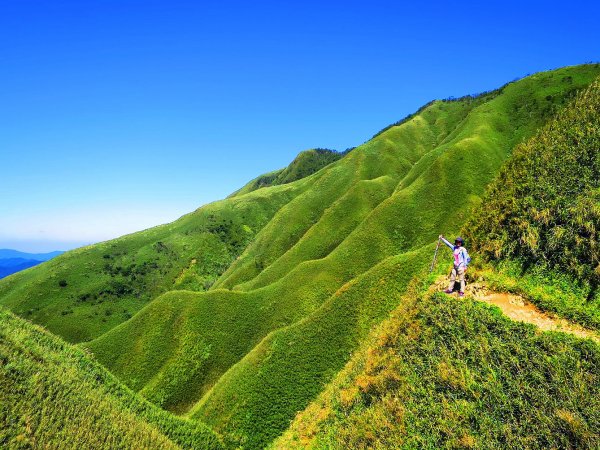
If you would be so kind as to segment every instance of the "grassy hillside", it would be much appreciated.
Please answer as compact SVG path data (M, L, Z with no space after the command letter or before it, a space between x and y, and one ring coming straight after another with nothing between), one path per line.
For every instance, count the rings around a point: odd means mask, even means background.
M370 268L382 256L378 254L369 255L369 247L362 246L364 231L352 239L343 253L323 259L324 254L299 254L306 260L314 259L303 264L295 263L291 272L267 286L240 294L217 291L194 295L194 304L206 304L209 309L206 315L198 314L197 309L193 315L184 311L169 323L185 323L190 319L200 324L210 316L210 324L218 322L221 326L195 327L197 334L217 338L209 342L217 349L223 348L224 335L234 334L232 339L251 347L233 354L234 358L214 357L215 363L221 374L271 331L298 321L317 308L346 281ZM372 177L372 172L389 170L389 160L381 162L374 148L367 152L348 155L343 161L351 165L338 167L334 164L327 170L301 182L312 183L313 189L308 190L281 210L269 225L270 231L263 249L273 251L292 246L293 226L303 225L310 230L312 223L306 216L325 210L328 205L333 204L324 215L323 222L332 224L338 216L358 223L393 190L393 183L388 182L388 177L378 176L371 180L360 180L361 171ZM164 305L174 303L170 301L155 302L140 314L140 319L148 317L144 328L136 320L111 332L89 345L99 358L133 387L140 388L151 381L173 350L172 340L156 343L159 347L151 354L134 349L141 349L156 326L152 317L165 317ZM313 233L300 228L302 242L310 243L314 238L331 242L327 247L312 246L319 251L335 248L336 243L344 240L352 228L343 226L340 220L340 226L327 229L328 233ZM341 264L349 252L356 252L359 245L365 258L351 265ZM198 391L183 389L191 399L196 394L198 400L211 383ZM233 301L239 312L235 315L245 322L237 323L232 317L231 306L224 304ZM439 104L441 111L455 108L460 111L465 106L458 104ZM171 403L168 398L163 405L180 411L178 403ZM213 370L208 364L198 381ZM348 205L355 206L362 203L364 207L347 210ZM244 331L243 339L233 330ZM174 292L169 295L174 297L182 294ZM122 350L121 355L114 352L117 348ZM346 195L345 186L352 187ZM416 128L407 123L408 130ZM261 250L261 244L252 246ZM255 266L249 265L250 270L255 270ZM148 368L141 373L140 367ZM256 239L262 242L262 235ZM391 254L398 249L390 249ZM153 354L161 354L159 359ZM249 340L249 334L255 337Z
M581 340L562 333L539 333L530 325L513 322L503 316L498 309L469 300L457 301L443 294L419 294L414 292L405 297L391 319L375 333L316 402L297 416L290 429L274 443L273 448L595 448L600 445L600 348L590 340Z
M597 80L536 134L534 138L519 146L487 193L484 203L467 227L472 238L474 250L486 256L488 260L515 259L529 277L549 271L554 273L545 279L570 279L580 285L571 291L583 291L575 298L560 298L553 302L537 301L538 305L595 328L600 328L600 226L600 80Z
M452 231L459 229L472 207L480 202L479 197L515 144L531 134L552 109L547 103L555 100L559 105L568 100L556 94L562 92L570 97L569 88L561 92L562 80L578 69L569 69L515 82L504 88L502 92L479 100L466 99L460 102L435 103L411 120L389 130L353 152L332 167L373 151L380 155L393 155L396 161L416 150L418 156L401 176L391 196L382 202L330 253L320 260L305 261L299 251L295 257L296 267L306 270L315 267L312 277L321 281L325 274L347 282L392 255L407 253L433 241L441 229ZM344 303L311 321L319 311L308 317L309 324L298 334L294 327L284 329L268 337L250 354L227 372L196 407L192 416L201 418L248 447L261 447L283 429L294 407L300 409L314 394L313 385L322 386L343 364L355 347L352 339L344 339L345 330L333 341L326 336L332 323L344 323ZM253 242L244 253L219 280L220 286L229 286L239 289L268 289L277 277L263 278L272 270L275 274L280 263L289 264L284 253L273 261L269 267L253 279L242 280L235 268L243 270L245 260L255 250ZM302 345L308 350L291 353L289 345L300 335L315 336L311 341L320 350L311 352L309 344ZM274 394L285 399L282 404L294 406L265 410L264 405L273 403ZM429 262L429 258L422 256L406 268L415 271ZM319 286L318 282L305 283L303 278L296 284L304 291ZM305 237L312 236L306 231L302 238L285 252L294 253L294 247L305 245ZM261 232L256 241L274 231L269 223ZM528 114L515 114L524 100L528 106ZM448 207L455 197L464 199L459 208ZM286 284L293 283L295 268L285 275ZM590 77L597 76L598 68L587 73ZM331 358L331 348L336 349L337 357ZM286 361L286 366L274 364L277 360ZM281 366L292 369L291 373L280 370ZM277 213L282 214L296 199ZM456 174L457 160L462 170ZM373 316L371 324L377 322L377 316Z
M92 448L99 449L132 448L162 449L195 448L217 449L222 447L218 437L205 425L175 417L139 398L121 384L89 355L34 325L0 308L0 447L13 449L26 448Z
M440 231L451 234L460 230L515 145L532 136L563 104L600 74L600 65L586 65L535 75L480 97L433 102L406 120L387 129L337 161L295 181L240 194L204 207L174 223L64 255L50 263L0 281L0 302L73 341L84 341L102 363L134 390L167 409L199 418L215 427L230 444L251 448L262 447L284 431L297 411L303 409L340 370L361 341L396 306L410 279L429 263L432 245ZM98 295L91 301L78 297L89 291ZM140 274L137 267L149 268Z
M19 315L40 324L69 341L78 342L90 340L128 320L145 305L160 294L176 288L205 291L242 251L264 224L268 222L277 210L298 192L300 188L287 185L265 196L260 191L241 198L212 203L172 223L95 245L70 251L36 267L10 276L0 281L0 303Z
M302 152L285 168L262 175L252 180L239 190L229 196L231 197L245 194L260 188L265 187L289 183L306 177L314 173L343 157L349 151L343 152L337 152L333 150L325 149L311 149Z
M199 403L191 412L190 417L207 421L226 434L226 441L232 446L240 445L245 448L261 448L288 426L292 417L306 405L308 399L314 398L337 371L341 369L351 353L368 334L371 328L383 320L398 302L416 270L423 267L431 248L425 248L418 251L387 259L369 271L341 287L337 292L324 302L323 306L299 322L271 333L238 363L223 375L215 387ZM243 408L239 408L236 398L243 398Z
M376 314L366 305L368 296L355 294L353 308L345 295L336 301L336 290L392 255L411 252L434 240L440 229L458 230L471 207L516 143L533 133L549 114L572 94L573 85L562 78L580 75L579 87L598 74L598 68L586 67L551 73L537 79L525 79L487 97L451 102L436 102L411 119L387 131L320 172L291 184L306 185L301 194L282 207L208 293L173 292L146 307L136 318L89 344L100 359L131 386L165 407L179 412L187 410L196 399L202 400L191 412L230 436L233 441L250 447L263 445L285 428L288 420L309 401L342 365L370 327L356 327L356 321L373 326L395 305L382 300ZM201 342L204 357L196 372L177 369L189 363L182 336L189 336L189 342ZM406 283L413 271L429 262L429 254L425 251L405 267L390 260L386 263L407 274L399 276ZM467 199L467 204L455 210L445 208L451 192ZM309 336L294 354L277 342L296 342L299 336ZM161 341L156 318L166 318L167 335L179 337ZM515 120L513 111L522 109L520 101L528 101L529 111ZM466 170L450 177L458 159ZM281 401L264 411L264 405L273 405L273 391ZM303 368L296 373L283 370L290 367ZM270 192L271 187L256 192Z

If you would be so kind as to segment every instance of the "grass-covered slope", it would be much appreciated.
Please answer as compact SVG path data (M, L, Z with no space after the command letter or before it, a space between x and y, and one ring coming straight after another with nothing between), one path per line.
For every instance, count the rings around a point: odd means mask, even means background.
M600 224L600 78L579 95L570 106L562 110L530 140L516 148L514 154L490 188L481 207L467 227L473 243L473 250L486 256L489 260L510 259L518 261L526 272L539 272L545 268L554 272L553 278L559 275L578 281L585 292L576 299L558 299L554 302L538 302L539 305L591 327L600 328Z
M297 409L302 409L343 365L364 335L395 305L381 292L370 297L360 290L350 296L339 295L338 288L369 271L374 274L364 286L378 283L383 275L373 268L380 263L389 268L387 279L395 272L403 283L393 290L400 292L413 272L429 262L428 250L417 250L434 240L440 230L458 230L515 144L530 136L552 113L572 96L573 90L587 85L600 71L596 66L585 66L541 74L506 86L502 91L480 98L449 102L435 102L412 118L388 130L317 173L289 184L300 193L283 206L207 293L172 292L147 306L138 316L89 344L98 358L135 389L169 409L185 412L197 398L201 400L191 414L214 425L234 442L250 447L261 447L285 428ZM257 190L267 196L281 185ZM289 343L299 342L297 351L292 351ZM196 350L185 350L193 342ZM453 208L457 198L464 200Z
M382 254L373 252L363 239L369 228L349 237L357 226L372 213L374 209L390 195L401 175L408 173L409 162L392 165L394 154L380 156L381 144L394 148L383 140L360 152L356 151L318 173L286 186L308 186L299 188L303 192L278 211L268 225L269 233L260 233L252 247L263 253L254 257L248 252L238 259L255 263L241 266L242 277L250 276L257 271L256 260L266 260L266 253L276 254L292 247L297 239L306 249L278 278L260 288L238 293L213 289L206 293L172 292L152 303L133 319L89 344L100 360L130 386L172 410L181 411L200 398L231 365L239 360L271 331L295 323L315 310L345 282L367 270L382 258ZM184 355L188 352L176 350L182 345L181 325L185 325L195 342L203 342L210 351L199 372L180 372L180 376L163 377L161 373L173 373L169 366L183 364L177 355ZM441 111L459 111L453 122L439 119L438 130L445 123L457 124L469 107L459 103L441 103L436 107ZM405 128L412 133L430 139L430 134L415 133L427 123L405 124ZM416 149L404 149L405 157L416 159L422 146ZM411 249L388 247L387 255ZM158 321L165 316L171 317L165 324L164 334ZM353 264L346 264L349 253L355 253ZM257 191L267 194L278 186ZM155 340L151 351L144 351ZM401 142L397 152L404 150ZM161 340L165 333L170 338ZM327 256L335 248L335 254Z
M90 355L52 335L43 329L15 316L6 310L0 307L0 447L13 449L40 448L85 448L104 449L127 448L163 449L192 448L218 449L223 448L217 436L205 425L176 417L141 399L118 382L107 370L92 359Z
M583 340L561 333L539 333L533 326L509 321L499 310L471 300L458 301L443 294L412 294L404 297L403 303L381 329L374 333L367 343L313 404L297 416L289 430L274 443L273 448L311 448L334 449L357 448L597 448L600 444L600 347L590 340Z
M302 151L286 168L264 174L252 180L240 189L231 195L230 197L242 195L263 187L273 186L292 182L306 177L314 173L343 157L347 152L339 152L332 150L319 148Z
M287 185L270 192L267 197L259 191L246 196L213 203L183 217L175 222L106 242L68 252L34 268L12 275L0 281L0 303L21 316L43 325L53 332L72 342L87 341L100 335L130 318L152 299L164 292L175 289L207 290L217 278L230 264L278 209L297 193L297 188Z
M561 333L541 333L532 326L512 322L495 309L469 300L457 302L453 297L427 292L428 280L423 280L421 288L410 291L382 329L375 332L338 377L313 404L297 416L290 429L273 444L274 448L597 448L600 444L600 346ZM517 291L539 305L597 328L598 305L585 282L576 287L572 279L587 281L598 254L594 251L597 201L589 192L597 189L600 84L596 80L531 139L517 148L466 227L467 235L474 237L473 256L479 251L496 262L497 272L486 269L485 276L492 287ZM553 240L552 230L570 224L569 237ZM576 202L586 203L588 212L572 206ZM559 274L546 269L561 269L559 260L565 264ZM564 255L553 255L551 251L562 251ZM541 204L548 209L539 214Z
M208 385L201 380L214 370L209 368L212 360L222 372L239 359L270 331L296 322L319 306L345 281L368 269L382 257L379 253L369 254L369 246L362 246L364 232L353 238L344 252L335 257L322 259L331 249L336 247L380 202L393 192L395 183L390 182L391 176L380 176L391 170L401 170L393 167L391 158L380 158L377 151L381 147L374 145L361 154L353 152L343 159L343 166L333 165L325 171L297 183L312 183L297 199L284 207L269 224L270 232L256 238L261 243L252 247L272 252L291 247L296 233L317 253L299 253L306 262L301 259L288 266L292 271L267 286L239 295L214 290L204 294L171 293L167 300L154 302L142 312L139 317L107 334L89 345L104 363L136 389L141 389L147 384L154 385L161 399L165 390L154 383L162 377L154 377L174 353L177 339L159 340L153 352L141 351L156 327L153 317L163 317L171 313L164 311L168 304L173 304L173 297L181 296L197 306L193 315L182 310L178 320L170 320L169 324L180 324L190 320L196 323L194 336L203 339L215 349L228 349L233 358L214 357L207 360L204 369L193 386L207 386L198 390L186 389L184 384L177 389L187 393L187 401L200 396ZM464 116L465 104L440 104L436 107L443 112L454 109L460 112L454 124ZM358 246L364 258L357 256L354 264L345 264L348 252L356 252ZM225 337L232 335L242 344L232 348L223 345ZM179 400L165 398L164 406L180 410ZM316 212L323 212L322 223L314 225L311 216ZM418 122L405 125L411 132L425 126ZM170 327L168 336L177 336L177 330ZM388 253L393 253L404 248L391 248ZM231 307L238 308L237 314L232 314ZM198 309L205 309L207 314L199 314ZM405 152L407 157L411 157L409 147ZM212 326L201 326L205 320ZM376 178L362 180L360 176ZM406 163L405 174L410 164Z
M506 86L500 94L469 104L469 100L448 104L457 108L442 110L448 115L439 114L440 102L435 103L410 120L385 132L365 145L357 148L333 167L374 150L381 158L392 155L401 160L402 155L417 156L401 175L393 193L381 203L326 257L316 261L303 261L301 252L297 252L296 267L308 268L315 266L314 277L320 279L327 275L335 279L349 281L391 255L407 253L435 240L440 229L457 230L467 217L473 205L477 205L485 187L492 179L514 144L531 135L553 109L548 103L555 102L562 104L567 100L559 94L571 96L569 78L581 73L588 84L600 68L589 68L574 68L545 74ZM251 448L263 445L278 433L289 419L291 408L265 410L263 405L272 403L273 393L286 398L286 403L298 407L307 402L314 393L302 380L310 379L312 386L322 384L339 369L355 347L352 339L343 340L344 332L334 341L323 337L332 321L343 322L344 308L344 303L311 321L312 333L307 327L302 334L314 336L316 351L289 353L289 347L281 342L294 342L294 327L278 331L279 339L268 338L251 354L230 370L201 401L193 413ZM275 271L280 262L288 263L284 254L273 261L267 269L254 278L237 285L237 289L268 288L277 277L262 279L270 270ZM284 373L274 364L275 360L286 361L286 367L299 369L299 373ZM406 269L417 270L430 259L422 255ZM223 284L236 286L231 280L235 275L231 268L223 275ZM234 265L244 263L244 259L255 249L253 242ZM339 358L331 358L328 342L334 342L338 352ZM296 283L301 291L320 286L313 283ZM269 224L261 232L256 241L272 232ZM310 230L288 251L304 244ZM527 114L514 113L524 108L522 101L527 105ZM290 283L296 269L284 276ZM277 213L282 214L298 197ZM453 207L456 198L463 199L457 207ZM442 123L455 125L444 129ZM320 315L318 310L308 318ZM370 323L377 323L376 315Z
M381 322L398 302L416 270L423 267L425 258L429 255L431 247L387 259L370 270L340 288L316 311L297 323L274 331L223 376L209 394L204 397L189 415L197 419L210 421L216 428L226 433L226 441L232 446L241 446L245 448L261 448L287 427L292 417L307 404L307 400L315 397L323 387L348 359L351 353L368 334L372 327ZM243 399L243 403L238 403L237 398Z
M317 174L325 173L336 177L340 181L324 183L315 181L305 193L286 205L262 231L242 255L217 282L215 286L233 288L250 281L246 289L274 281L277 275L262 280L268 273L275 272L281 263L294 267L305 259L296 258L288 265L286 253L307 240L300 239L315 226L324 212L332 203L331 188L344 194L349 171L360 174L361 178L372 180L382 176L390 176L396 184L393 201L387 201L380 207L396 208L393 218L386 218L387 229L379 230L387 241L400 248L405 244L420 246L435 234L423 232L435 227L453 203L462 202L461 206L465 212L484 186L493 179L499 166L517 143L531 136L539 126L574 95L575 90L586 86L600 73L600 67L593 65L568 68L536 75L508 85L499 92L475 99L469 98L454 102L434 102L420 113L398 126L392 127ZM324 256L330 248L325 247L322 253L308 253L305 258L312 259ZM426 235L427 239L415 243L415 239ZM337 233L335 228L320 234ZM374 239L383 238L380 234L374 233ZM339 238L330 245L338 244Z

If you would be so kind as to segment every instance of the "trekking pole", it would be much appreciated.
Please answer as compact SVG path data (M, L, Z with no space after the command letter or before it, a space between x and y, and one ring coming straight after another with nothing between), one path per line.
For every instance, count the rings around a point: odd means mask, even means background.
M436 246L432 263L430 267L430 274L433 270L436 262L438 250L441 242L439 238Z

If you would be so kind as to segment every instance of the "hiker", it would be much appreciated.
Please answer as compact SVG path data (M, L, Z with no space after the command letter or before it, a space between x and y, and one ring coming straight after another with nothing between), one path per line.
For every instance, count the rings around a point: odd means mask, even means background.
M440 234L439 239L443 241L449 248L453 250L454 263L450 278L450 285L444 292L448 294L453 293L456 279L458 275L460 286L459 296L463 298L465 287L465 275L468 265L471 260L466 249L464 247L464 241L461 237L457 237L453 245Z

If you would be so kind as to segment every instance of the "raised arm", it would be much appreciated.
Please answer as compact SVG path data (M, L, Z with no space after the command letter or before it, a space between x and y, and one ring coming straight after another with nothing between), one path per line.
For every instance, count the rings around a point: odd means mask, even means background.
M447 240L442 236L444 235L440 235L439 238L440 239L444 242L444 244L448 246L450 249L454 250L454 245L452 244Z

